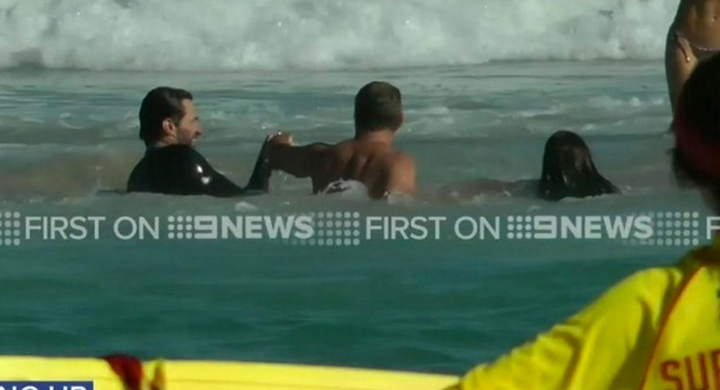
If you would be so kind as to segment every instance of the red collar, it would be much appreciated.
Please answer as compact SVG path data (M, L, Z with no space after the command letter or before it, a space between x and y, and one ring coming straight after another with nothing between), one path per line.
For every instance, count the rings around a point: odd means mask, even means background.
M677 116L674 120L672 126L675 135L677 148L685 161L693 169L703 174L710 179L720 180L720 143L703 139L696 128L691 123L681 116Z

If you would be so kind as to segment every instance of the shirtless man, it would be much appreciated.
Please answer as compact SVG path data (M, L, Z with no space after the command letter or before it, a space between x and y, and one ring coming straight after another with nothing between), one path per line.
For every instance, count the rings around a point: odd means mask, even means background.
M360 89L355 98L355 137L333 145L322 143L316 143L305 146L293 146L291 138L287 135L279 135L270 139L268 149L270 167L274 170L282 170L296 177L312 179L313 193L318 193L328 190L328 186L339 180L354 180L362 182L367 188L369 196L374 199L381 199L392 193L412 194L415 189L416 166L413 158L396 150L393 145L394 138L404 119L403 115L400 90L388 83L382 82L372 82Z
M699 62L704 60L720 51L720 0L681 0L676 16L669 30L666 47L666 72L671 104L674 114L679 94L683 86Z

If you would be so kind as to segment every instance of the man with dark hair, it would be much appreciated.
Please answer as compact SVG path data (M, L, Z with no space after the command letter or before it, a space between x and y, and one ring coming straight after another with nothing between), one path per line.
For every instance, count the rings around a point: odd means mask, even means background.
M143 100L139 111L140 130L139 136L147 146L145 155L133 170L128 180L127 188L128 192L146 192L181 195L207 195L221 197L230 197L244 194L248 190L267 191L270 173L267 163L267 141L264 143L250 179L245 188L240 187L213 169L203 156L194 149L195 142L203 133L193 101L193 95L184 90L167 87L159 87L150 91Z
M394 149L393 143L396 132L401 126L404 119L402 110L401 93L397 88L386 82L372 82L360 89L355 98L355 137L333 145L322 143L316 143L305 146L293 146L291 137L283 134L273 136L268 143L270 168L284 171L299 178L311 177L313 185L313 193L319 193L327 190L329 185L340 180L354 180L362 182L366 187L370 198L381 199L394 192L412 194L415 189L416 166L413 158Z

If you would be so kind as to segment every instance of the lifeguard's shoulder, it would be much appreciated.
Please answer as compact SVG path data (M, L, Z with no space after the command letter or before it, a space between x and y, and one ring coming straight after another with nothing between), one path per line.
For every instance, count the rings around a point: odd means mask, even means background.
M675 298L687 279L692 275L694 268L688 266L686 259L671 265L648 268L637 271L619 282L605 293L597 303L602 306L628 307L626 305L641 305L644 309L658 313L662 312L663 308L672 302ZM621 311L615 314L621 315Z

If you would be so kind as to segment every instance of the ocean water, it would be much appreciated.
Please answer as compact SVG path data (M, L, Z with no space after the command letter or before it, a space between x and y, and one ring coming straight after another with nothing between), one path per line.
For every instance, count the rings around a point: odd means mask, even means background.
M168 225L159 237L121 239L106 228L98 238L45 237L43 230L28 230L29 218L54 216L157 218L167 226L170 217L276 215L338 212L369 216L507 218L528 215L633 215L646 212L707 212L695 190L679 188L673 180L668 157L670 112L662 62L665 33L676 6L674 1L467 0L363 1L220 1L0 0L0 227L0 296L0 353L91 357L120 351L146 357L244 360L379 368L459 374L479 362L490 360L574 313L615 282L643 267L670 264L694 245L688 241L670 245L609 238L540 240L516 239L459 239L450 227L423 239L363 239L356 245L273 239L171 239ZM264 136L279 129L292 132L297 142L338 141L352 135L352 100L359 87L372 80L387 80L402 89L406 121L397 138L397 147L417 157L421 198L411 201L394 198L388 203L370 202L359 188L340 195L311 196L309 181L275 173L270 194L240 199L123 194L127 176L144 151L138 136L137 110L144 94L155 85L171 85L192 90L206 131L197 149L233 180L244 184ZM575 131L587 140L599 170L622 190L623 195L549 203L526 197L498 197L476 194L454 201L437 196L442 186L485 178L511 181L538 178L545 139L559 128Z

